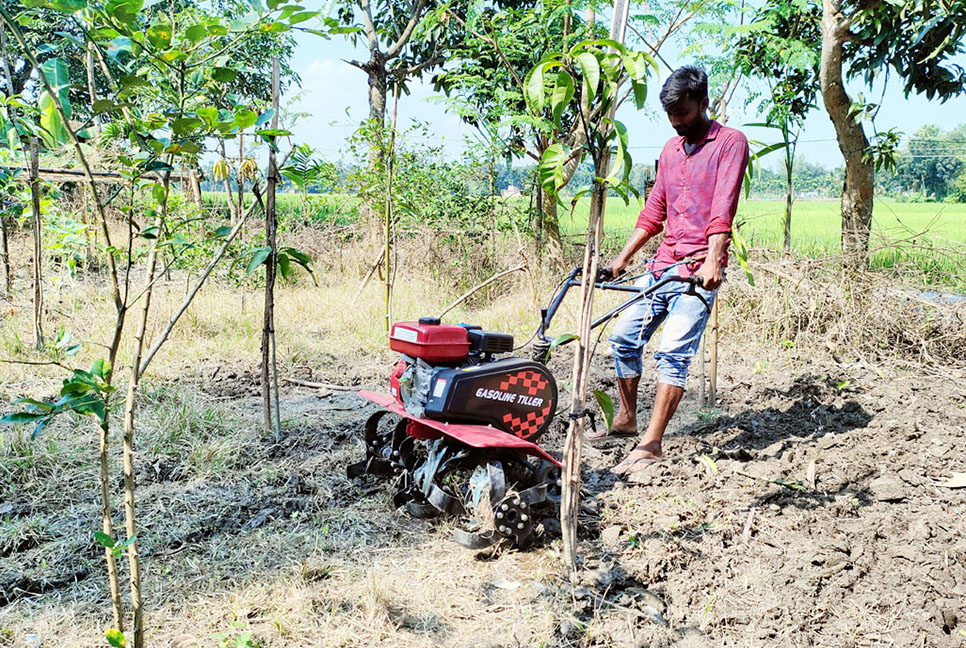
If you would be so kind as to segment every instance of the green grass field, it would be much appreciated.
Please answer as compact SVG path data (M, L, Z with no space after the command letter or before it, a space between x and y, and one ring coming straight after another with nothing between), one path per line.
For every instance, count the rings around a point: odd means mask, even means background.
M925 283L966 288L966 204L926 203L907 203L881 198L876 200L870 245L873 267L882 268L910 265L922 270ZM837 254L840 248L840 214L838 200L823 201L799 201L794 204L792 222L792 248L797 255L814 259ZM737 218L749 248L781 250L783 241L784 201L746 201L739 204ZM318 222L351 222L357 215L358 200L351 195L311 195L313 219ZM626 205L619 199L609 198L605 223L609 240L607 248L618 247L634 227L639 209L636 202ZM585 232L590 199L581 199L572 215L561 208L561 229L563 234L576 236ZM302 208L299 196L292 194L278 194L278 205L283 217L300 215ZM205 191L205 202L211 205L223 205L224 193ZM526 199L516 199L522 205Z
M880 197L875 204L870 245L873 267L883 268L904 264L913 264L925 273L929 282L958 287L966 287L966 204L926 203L902 203ZM814 258L836 254L840 248L840 220L839 201L801 201L794 204L792 219L792 247L796 254ZM741 231L750 247L781 250L783 241L784 201L741 201L736 218L742 225ZM635 202L625 206L618 198L608 200L605 222L606 234L621 239L633 229L640 208ZM580 201L572 217L568 214L561 219L561 229L570 235L585 232L589 201L585 199Z

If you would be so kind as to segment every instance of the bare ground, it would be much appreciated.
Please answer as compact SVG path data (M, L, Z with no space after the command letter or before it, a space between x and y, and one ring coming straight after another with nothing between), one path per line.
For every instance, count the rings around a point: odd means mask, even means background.
M958 647L966 644L966 491L940 485L953 472L965 472L966 395L962 381L782 352L751 368L738 346L724 346L718 411L699 411L691 389L665 443L666 461L623 483L606 472L627 450L626 444L585 449L585 493L580 532L580 584L571 585L560 578L559 541L550 530L531 551L469 552L452 543L450 521L418 521L390 509L386 484L348 481L344 467L362 455L361 425L371 408L351 392L288 386L283 391L284 435L278 440L259 431L260 399L249 367L200 366L179 382L151 385L145 390L141 417L146 430L138 461L140 539L145 562L150 646L264 645L269 646L913 646ZM102 554L90 537L99 524L93 437L88 429L67 423L34 444L5 431L0 480L0 645L21 646L27 633L41 634L47 646L98 646L110 621ZM379 388L388 369L378 365L354 367L348 358L332 358L345 382ZM595 388L612 388L608 360L600 356L593 372ZM562 353L554 365L562 393L567 393L568 359ZM544 443L553 451L563 444L562 416ZM641 416L646 418L652 387L642 397ZM313 380L307 369L292 368L290 375Z

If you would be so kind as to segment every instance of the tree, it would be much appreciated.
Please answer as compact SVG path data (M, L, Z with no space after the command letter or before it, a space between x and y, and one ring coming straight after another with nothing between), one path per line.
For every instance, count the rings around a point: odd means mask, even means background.
M529 72L525 82L527 102L532 114L539 116L548 107L552 116L551 145L546 148L539 167L540 181L549 196L558 201L567 165L589 157L595 169L592 186L576 195L590 193L590 208L580 296L581 307L572 377L572 402L569 428L565 445L561 508L564 556L568 569L573 573L576 557L576 519L579 501L581 454L586 393L592 345L590 338L594 290L606 197L609 190L616 191L626 199L632 190L627 181L632 166L626 127L614 118L617 109L626 97L632 96L637 109L643 108L647 90L646 77L650 67L657 68L650 57L622 46L628 6L618 1L614 8L615 19L611 29L612 39L591 39L580 41L561 51L551 53ZM560 118L567 108L576 113L583 136L577 146L571 145Z
M946 133L934 125L926 125L916 130L906 143L897 159L895 182L907 190L916 190L922 193L924 197L930 197L942 201L954 188L955 182L964 168L964 159L966 155L961 154L966 148L963 144L956 142L956 132Z
M555 119L560 123L564 141L570 146L580 147L584 136L577 112L570 106L562 107L560 114L553 115L548 105L537 115L527 113L525 77L528 71L551 52L568 47L582 38L598 36L595 24L588 24L579 18L579 5L568 4L562 7L543 5L533 8L506 8L500 11L489 9L470 22L462 22L458 16L453 19L467 32L464 41L456 48L459 54L456 61L433 78L435 87L450 96L449 107L467 123L477 128L487 141L496 143L506 157L519 156L539 161L553 141L550 133ZM543 186L538 184L538 233L545 237L546 258L554 272L564 268L564 252L559 230L557 200L545 192ZM579 165L574 158L562 171L562 187L570 182Z
M761 11L787 15L800 15L805 21L773 21L764 37L796 41L819 57L818 70L809 70L800 87L820 87L824 107L835 127L837 141L845 162L845 179L841 195L842 247L848 264L860 266L866 264L874 198L874 176L877 168L888 168L893 162L899 136L896 131L878 132L873 124L878 105L864 101L854 102L844 87L847 79L860 78L867 84L891 69L897 73L907 95L913 92L944 100L963 92L966 71L952 58L961 51L966 25L966 1L929 0L915 3L910 0L767 0ZM867 137L863 121L871 122L872 138ZM813 37L817 28L820 38Z
M734 30L738 37L734 64L743 74L765 79L769 91L758 107L759 113L765 112L765 123L748 124L778 130L782 138L780 142L764 147L755 153L756 160L773 151L782 150L784 154L785 196L786 200L783 249L787 254L791 248L791 224L794 195L794 170L797 145L805 117L814 106L816 87L806 82L817 74L818 59L811 47L805 44L805 40L816 37L814 21L807 14L787 5L767 5L758 12L750 27ZM788 34L787 39L779 34Z

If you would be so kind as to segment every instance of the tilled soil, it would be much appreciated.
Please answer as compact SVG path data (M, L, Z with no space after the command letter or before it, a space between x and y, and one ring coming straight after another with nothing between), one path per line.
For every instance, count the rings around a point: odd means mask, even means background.
M150 646L227 646L245 631L252 646L396 645L401 646L965 646L966 631L966 491L941 485L953 472L965 472L966 397L961 382L900 371L785 356L751 370L738 355L723 355L717 409L699 410L694 389L689 391L666 439L664 461L619 482L609 471L634 442L585 446L577 583L560 578L559 543L550 523L536 546L524 552L499 548L478 553L459 549L451 539L451 520L420 521L390 510L388 485L373 479L348 481L344 466L362 457L362 422L375 409L350 392L290 385L283 390L283 436L259 432L260 408L255 376L243 369L211 368L197 382L171 386L172 394L186 392L209 409L184 437L160 434L187 414L152 419L159 430L138 456L140 540L145 567ZM0 551L0 645L21 645L27 633L40 633L49 646L103 645L99 638L110 621L101 549L90 538L100 521L92 447L71 445L70 430L62 430L57 448L26 468L12 462L2 479ZM566 352L553 362L563 399L544 447L557 452L563 444L569 370ZM613 391L609 360L600 356L592 372L593 387ZM643 386L639 417L644 424L654 386Z

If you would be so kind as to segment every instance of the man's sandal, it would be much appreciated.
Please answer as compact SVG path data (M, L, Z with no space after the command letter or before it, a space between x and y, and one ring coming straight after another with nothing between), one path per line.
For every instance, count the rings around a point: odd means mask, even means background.
M606 443L615 440L622 440L635 437L639 434L636 431L630 432L612 428L608 430L600 432L591 431L584 434L584 439L593 445L600 443Z
M611 469L612 473L618 475L627 475L644 470L649 466L653 464L659 463L663 460L659 458L639 456L634 458L634 452L641 452L641 445L635 447L625 459Z

